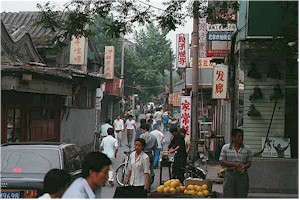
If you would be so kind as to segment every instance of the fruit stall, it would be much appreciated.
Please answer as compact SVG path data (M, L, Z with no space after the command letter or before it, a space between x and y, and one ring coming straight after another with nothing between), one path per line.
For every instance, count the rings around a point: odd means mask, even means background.
M217 193L212 191L212 187L213 183L212 181L207 179L203 180L199 179L194 179L190 178L185 180L183 184L178 180L180 179L171 179L165 182L161 185L157 187L156 191L152 192L149 194L149 198L210 198L215 198L218 196Z

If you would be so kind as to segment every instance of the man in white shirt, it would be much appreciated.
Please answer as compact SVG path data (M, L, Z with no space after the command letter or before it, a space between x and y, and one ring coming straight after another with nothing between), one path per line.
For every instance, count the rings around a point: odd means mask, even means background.
M77 178L69 187L65 192L61 198L73 199L86 198L101 198L101 187L104 187L107 180L108 179L109 165L111 165L111 160L104 154L100 152L89 152L84 159L82 165L82 177Z
M112 162L111 167L110 165L109 176L109 182L111 185L112 187L114 184L114 179L113 175L114 163L116 156L117 158L118 146L117 141L114 137L114 132L113 128L108 128L107 133L108 131L108 136L104 138L103 139L100 145L100 151L108 156Z
M135 120L134 120L132 115L129 115L127 121L126 119L125 125L127 133L127 141L129 146L131 146L133 135L134 132L136 128L136 124Z
M100 133L100 137L99 141L101 144L102 139L108 135L107 130L109 128L113 128L112 124L111 126L110 124L111 120L107 118L105 121L105 124L104 124L100 126L100 131L99 129Z
M154 113L153 117L157 125L158 124L160 126L162 122L162 115L161 108L157 108L156 112Z
M164 135L159 129L159 125L155 124L153 125L154 129L154 130L149 133L152 134L156 137L157 141L157 147L155 151L153 164L153 168L157 168L158 166L159 159L160 155L160 153L162 150L163 149Z
M119 113L114 121L113 126L114 124L115 135L117 139L117 141L119 146L122 147L122 136L124 129L124 122L121 118L120 114Z

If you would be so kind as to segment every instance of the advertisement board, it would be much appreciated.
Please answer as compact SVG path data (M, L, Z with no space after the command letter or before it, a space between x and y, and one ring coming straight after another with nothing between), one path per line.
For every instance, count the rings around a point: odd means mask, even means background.
M85 45L85 38L83 37L77 37L77 38L73 36L71 41L70 50L70 64L75 65L83 65L84 63Z
M105 46L105 56L104 60L105 68L105 72L104 72L106 79L114 79L114 59L115 47L113 46Z
M228 76L228 66L219 64L214 67L213 78L212 99L226 99L227 92Z
M183 34L181 33L176 35L176 67L181 68L183 68L188 67L189 53L189 35L187 34Z
M266 144L265 142L265 137L263 137L262 140L262 148L264 148L264 150L262 154L262 157L266 157L291 158L290 139L290 138L272 137L268 137L267 140Z
M187 132L186 137L190 138L191 130L191 105L191 96L181 96L180 105L180 128L184 128L186 131Z

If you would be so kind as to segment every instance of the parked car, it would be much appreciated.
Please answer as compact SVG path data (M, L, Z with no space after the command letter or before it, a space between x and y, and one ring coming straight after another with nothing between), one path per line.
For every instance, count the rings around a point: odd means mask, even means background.
M43 194L43 180L45 175L49 170L54 168L65 169L69 172L73 180L81 175L82 166L82 162L87 153L79 146L74 144L70 144L53 142L21 142L19 143L9 143L1 145L1 189L0 198L32 198L37 197Z

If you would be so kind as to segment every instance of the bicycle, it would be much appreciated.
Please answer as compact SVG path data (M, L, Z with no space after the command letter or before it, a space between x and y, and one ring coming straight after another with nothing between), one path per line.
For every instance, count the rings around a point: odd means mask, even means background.
M116 173L116 181L120 186L124 186L126 184L124 184L127 172L127 168L129 163L130 155L133 151L131 151L131 146L127 144L126 145L129 149L129 151L124 151L124 156L123 163L117 168Z
M206 156L200 152L196 152L196 154L194 158L195 160L193 164L189 163L187 165L183 170L185 171L185 178L195 178L206 179L207 173L207 163L208 159L207 156Z

